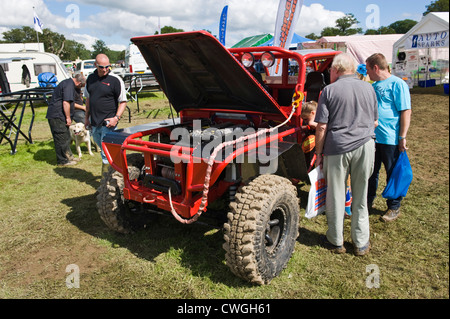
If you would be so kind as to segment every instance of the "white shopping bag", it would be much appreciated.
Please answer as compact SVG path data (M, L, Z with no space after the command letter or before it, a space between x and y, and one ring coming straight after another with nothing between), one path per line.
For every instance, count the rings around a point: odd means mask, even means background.
M310 171L308 175L311 183L311 187L309 193L308 200L305 213L305 217L312 218L320 214L325 211L325 203L327 187L325 179L322 170L320 166Z

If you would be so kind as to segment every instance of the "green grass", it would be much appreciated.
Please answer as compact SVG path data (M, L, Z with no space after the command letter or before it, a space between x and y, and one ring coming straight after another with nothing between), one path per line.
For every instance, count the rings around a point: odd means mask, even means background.
M161 216L143 231L125 236L113 232L104 225L97 212L95 192L100 182L101 163L99 152L92 157L87 154L84 146L82 162L72 167L58 168L44 107L38 107L33 133L34 144L28 144L20 137L17 154L9 155L9 145L4 141L0 148L0 298L143 298L180 299L201 298L328 299L341 298L382 299L386 298L449 299L449 125L448 97L442 94L442 87L413 90L413 119L408 137L409 155L414 173L414 180L402 205L402 218L392 223L384 224L378 219L386 207L380 195L376 200L376 212L370 216L372 250L368 256L359 258L350 253L339 255L332 254L318 245L318 237L327 230L326 218L322 216L309 220L303 217L309 185L300 184L301 212L300 235L296 243L295 251L286 269L267 286L251 285L235 277L225 265L222 231L203 225L181 225L171 217ZM158 93L140 99L140 113L136 112L136 103L130 103L132 123L125 117L121 122L121 127L144 123L153 120L152 115L159 109L156 119L169 117L168 102ZM80 267L80 289L67 289L66 284L66 265L75 264ZM380 287L371 289L366 286L367 265L376 265L380 271ZM345 221L345 245L351 248L350 220ZM382 176L379 194L385 184Z

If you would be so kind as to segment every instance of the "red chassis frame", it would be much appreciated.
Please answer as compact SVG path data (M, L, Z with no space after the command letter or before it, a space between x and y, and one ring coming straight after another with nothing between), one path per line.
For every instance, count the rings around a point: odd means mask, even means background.
M178 159L178 163L174 163L175 179L181 186L181 194L172 197L172 204L177 213L184 218L188 219L193 217L198 212L202 197L207 166L207 161L193 157L194 148L142 140L147 136L160 133L166 133L170 135L170 126L163 127L135 133L128 136L122 144L118 144L103 142L102 147L108 160L112 167L123 175L124 181L123 195L125 199L153 205L166 211L171 211L169 195L163 192L145 187L142 183L136 180L129 180L126 151L144 153L145 169L147 174L152 174L156 169L153 155ZM256 48L241 48L229 49L229 52L239 60L244 52L252 52L257 60L265 51L271 51L277 59L283 59L283 75L280 82L270 87L276 88L290 88L294 87L297 92L304 92L307 63L315 70L323 72L330 66L333 57L339 52L327 52L309 53L302 55L296 52L274 47L258 47ZM301 102L285 130L273 135L268 135L254 143L245 143L244 146L236 149L222 161L216 160L213 165L208 196L208 202L212 202L224 194L233 183L218 179L228 164L240 155L276 140L283 141L287 137L294 136L296 142L301 143ZM205 109L185 109L180 112L180 119L182 124L203 117L209 117L216 112L223 112L223 110ZM268 119L281 123L287 118L293 107L279 106L283 114L276 115L257 112L251 113L261 122ZM288 58L297 60L299 67L299 72L296 83L290 83L288 73ZM317 60L325 60L325 63L318 64ZM255 82L262 87L257 80L252 77Z

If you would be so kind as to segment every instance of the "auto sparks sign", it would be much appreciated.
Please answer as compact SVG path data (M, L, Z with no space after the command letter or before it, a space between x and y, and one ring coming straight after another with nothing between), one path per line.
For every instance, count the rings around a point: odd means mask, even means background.
M419 49L438 48L449 47L449 32L450 31L447 30L443 31L421 34L414 34L407 39L406 44L406 49Z

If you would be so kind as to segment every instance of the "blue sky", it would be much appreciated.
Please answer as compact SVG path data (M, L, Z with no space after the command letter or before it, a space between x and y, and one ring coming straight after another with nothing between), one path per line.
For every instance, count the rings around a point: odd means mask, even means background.
M265 33L273 33L279 0L111 0L1 0L0 11L3 17L0 23L0 33L24 25L33 26L33 5L45 27L85 44L88 50L97 38L103 40L110 48L118 50L126 48L131 37L136 36L154 34L158 27L168 25L188 31L206 29L217 35L221 10L225 5L229 5L226 45L231 46L243 38L248 36ZM386 26L398 20L409 19L419 21L431 0L339 0L327 0L323 1L305 0L295 32L303 36L310 33L319 34L324 27L333 26L336 19L347 13L353 13L360 23L358 26L366 30L379 20L379 26Z

